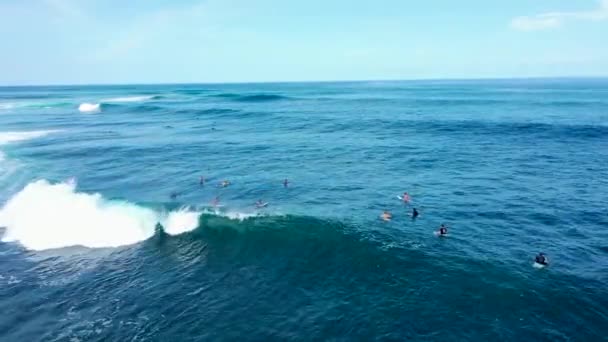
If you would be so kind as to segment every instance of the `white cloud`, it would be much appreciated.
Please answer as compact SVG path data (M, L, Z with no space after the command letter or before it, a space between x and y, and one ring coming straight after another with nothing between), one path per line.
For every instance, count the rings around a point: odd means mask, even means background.
M608 0L601 0L599 3L599 7L593 10L583 11L559 12L552 12L544 13L532 16L522 16L512 19L510 24L511 28L522 31L544 30L558 28L565 22L571 20L594 21L599 21L608 20Z

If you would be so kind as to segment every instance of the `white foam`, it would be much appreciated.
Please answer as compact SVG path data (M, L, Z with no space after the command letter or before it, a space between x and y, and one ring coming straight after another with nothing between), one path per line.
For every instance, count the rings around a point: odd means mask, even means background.
M78 108L80 112L86 113L90 113L99 112L100 110L100 104L98 103L81 103Z
M161 220L161 224L164 228L166 233L172 235L176 235L184 233L192 230L198 226L199 219L201 212L192 211L188 208L183 208L179 210L174 212L170 212L165 218Z
M13 103L0 103L0 110L9 110L14 108L15 106L15 104Z
M152 96L130 96L126 97L120 97L107 99L101 102L125 103L126 102L141 102L145 101L150 100L154 97Z
M54 133L59 131L56 130L41 130L37 131L15 132L0 132L0 145L3 145L11 143L23 141L43 137L49 134Z
M169 234L179 234L197 228L199 214L186 208L165 214L124 201L105 200L102 195L76 192L75 183L65 183L51 184L43 179L29 184L10 199L0 211L0 226L7 228L2 240L8 242L17 242L31 250L43 250L74 246L82 246L92 248L115 247L133 244L151 237L154 233L156 224L160 222Z

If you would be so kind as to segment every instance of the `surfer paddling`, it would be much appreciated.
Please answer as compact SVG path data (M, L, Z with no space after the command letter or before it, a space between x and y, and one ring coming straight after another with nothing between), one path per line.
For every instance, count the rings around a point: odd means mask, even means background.
M448 232L447 226L445 224L441 224L441 225L438 231L436 232L438 236L447 236Z
M386 221L390 221L392 218L392 214L389 212L385 210L381 215L382 216L380 216L382 220Z
M535 262L539 264L544 266L548 266L548 259L545 255L544 253L539 253L535 258Z
M409 194L407 193L409 192L404 192L403 196L402 197L402 201L407 204L411 201L411 198Z
M419 215L419 213L416 208L413 208L412 213L412 219L416 219Z
M259 200L255 203L255 207L259 209L259 208L263 208L263 207L267 206L268 203L263 202L261 199Z
M219 197L215 197L212 201L213 208L214 207L215 207L219 206L220 200L220 198Z

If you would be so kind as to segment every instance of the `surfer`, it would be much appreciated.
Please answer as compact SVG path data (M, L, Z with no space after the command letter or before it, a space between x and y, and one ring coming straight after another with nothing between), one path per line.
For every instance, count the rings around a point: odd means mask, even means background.
M535 258L535 262L542 265L547 266L548 264L548 260L544 253L539 253Z
M265 204L261 199L259 200L255 203L256 208L261 208L265 206Z
M392 214L389 212L385 210L382 214L381 217L382 220L386 221L390 221L392 218Z
M200 179L199 184L200 186L204 186L205 184L205 180L204 176L201 176Z
M416 219L419 215L419 213L416 208L413 208L412 215L412 219Z
M285 188L287 188L289 183L288 179L284 179L283 184Z
M441 236L446 236L448 232L447 228L448 227L444 225L446 224L441 224L440 229L439 227L438 235Z
M405 191L402 197L403 202L405 203L409 203L411 199L410 195L406 192Z
M179 193L173 192L170 194L170 198L173 200L175 200L177 198L178 194Z
M221 182L220 186L224 188L229 186L231 184L230 181L226 180L225 180Z

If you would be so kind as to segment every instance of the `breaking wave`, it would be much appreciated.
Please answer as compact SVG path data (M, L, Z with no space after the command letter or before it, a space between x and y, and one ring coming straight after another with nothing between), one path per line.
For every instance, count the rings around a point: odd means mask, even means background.
M162 96L145 95L143 96L131 96L112 98L101 101L104 103L123 103L138 102L142 102L151 100L160 99L161 97Z
M99 112L101 108L99 103L81 103L78 108L80 112L86 113L90 113Z
M173 235L180 234L195 229L198 225L200 213L186 207L170 212L161 212L125 201L105 199L101 194L92 194L76 191L76 183L70 181L53 184L45 180L40 180L31 183L8 200L0 212L0 226L5 227L5 232L2 241L19 243L28 249L35 250L55 249L72 246L81 246L93 248L115 247L133 244L154 236L156 225L160 223L166 233Z

